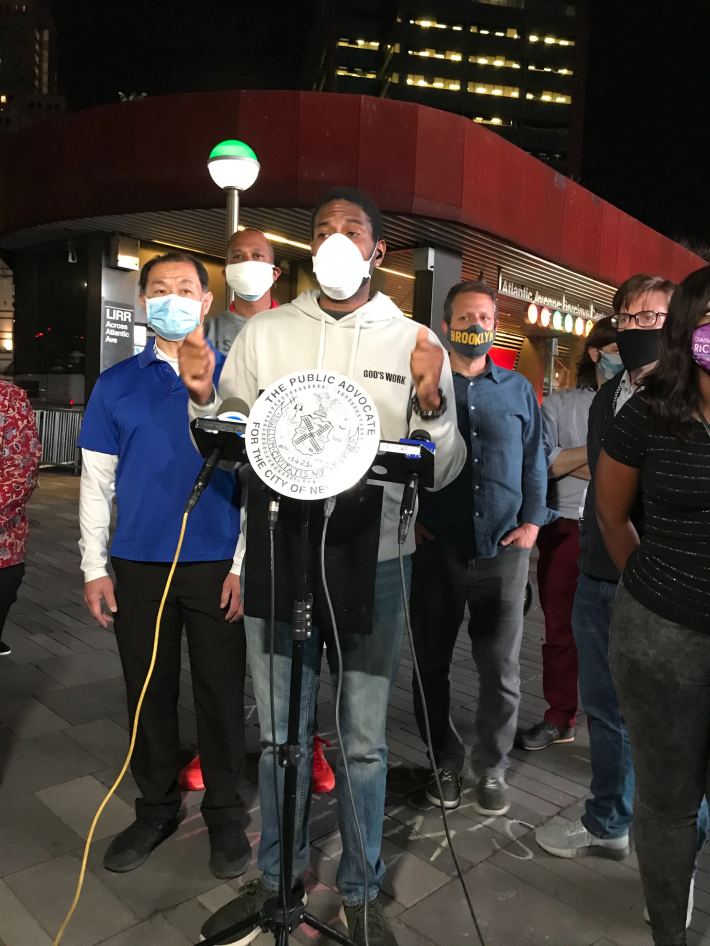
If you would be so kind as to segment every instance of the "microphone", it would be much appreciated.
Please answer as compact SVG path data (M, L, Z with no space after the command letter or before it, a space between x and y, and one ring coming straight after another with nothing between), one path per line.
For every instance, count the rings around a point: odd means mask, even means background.
M249 412L249 408L245 401L237 397L227 398L227 399L221 403L217 417L220 421L233 422L244 424L248 420ZM243 437L245 433L238 431L238 435Z
M201 468L196 479L191 493L185 507L185 513L189 514L194 508L203 492L209 483L222 453L222 448L218 446L211 450ZM249 408L245 401L234 396L222 402L218 419L223 422L235 422L235 434L243 438L245 433L242 427L248 418ZM241 425L238 429L237 424Z
M249 414L249 406L241 398L234 397L224 400L220 406L220 412L217 420L243 425L247 422ZM278 519L280 504L280 496L269 488L269 499L267 521L270 528L275 528ZM243 439L245 435L244 430L239 429L234 432Z
M406 540L414 513L418 491L419 479L419 473L411 473L405 485L400 510L400 521L398 531L398 545L403 545ZM411 432L406 440L410 441L431 442L430 434L421 428Z

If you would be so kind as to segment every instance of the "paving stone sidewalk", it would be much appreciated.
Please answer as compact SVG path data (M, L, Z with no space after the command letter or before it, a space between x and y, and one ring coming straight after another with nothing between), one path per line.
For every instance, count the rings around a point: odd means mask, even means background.
M84 609L77 545L78 478L44 471L30 506L31 534L26 578L5 631L13 655L0 661L0 946L49 946L73 895L85 834L96 807L120 766L127 746L127 725L120 665L113 635L96 627ZM457 851L488 946L649 946L652 938L642 919L643 902L635 855L620 863L590 857L570 862L546 855L535 845L532 829L558 813L573 816L579 812L589 784L588 741L582 719L576 743L536 753L515 753L509 775L513 804L507 818L481 818L472 809L472 776L466 778L463 805L449 817ZM128 776L101 819L91 854L83 898L63 943L70 946L183 946L197 942L202 922L256 872L253 865L242 880L224 884L208 872L208 837L199 812L200 793L185 795L185 816L176 835L158 849L142 869L122 876L104 871L100 860L112 836L131 822L136 788ZM384 890L400 946L473 946L477 944L437 811L423 801L425 757L414 720L411 695L411 659L405 642L399 679L393 695L389 721L390 764L384 850L389 869ZM328 923L338 924L339 899L334 887L339 843L335 798L314 796L311 821L312 848L309 909ZM522 658L522 722L536 722L542 714L540 641L543 620L536 601L527 619ZM456 650L452 679L455 723L469 742L477 694L476 675L463 633ZM250 683L247 679L248 763L243 792L250 811L249 833L255 847L260 829L256 776L258 729ZM710 857L702 854L696 881L696 907L688 941L691 946L710 946ZM184 652L180 718L186 759L192 755L197 738L188 661ZM319 712L321 731L333 740L333 689L324 669ZM327 942L305 926L294 935L293 942L316 945ZM273 938L261 933L255 946L273 943Z

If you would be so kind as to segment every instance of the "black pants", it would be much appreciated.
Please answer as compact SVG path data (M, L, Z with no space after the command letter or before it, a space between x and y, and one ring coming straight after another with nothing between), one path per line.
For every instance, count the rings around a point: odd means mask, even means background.
M436 764L463 774L465 755L464 745L450 718L450 668L455 644L467 604L470 615L468 631L479 676L479 696L472 761L477 776L502 777L508 764L508 754L513 747L520 697L519 657L523 628L523 611L530 550L511 547L501 548L495 557L467 560L435 540L422 542L415 554L413 564L411 607L415 649L423 685ZM423 714L418 688L414 680L414 708L421 736L425 738Z
M698 811L704 793L710 792L710 652L708 632L690 629L655 615L631 596L621 583L617 591L610 633L610 664L620 703L629 732L636 777L634 828L639 866L656 946L686 946L686 912L690 880L693 873L698 841Z
M7 616L10 608L17 598L17 593L23 578L25 571L25 567L24 562L16 565L4 568L0 568L0 638L1 638Z
M180 681L182 629L185 625L191 668L201 762L206 790L201 809L207 825L244 820L245 815L238 788L245 758L244 711L245 637L242 623L227 623L219 606L222 584L231 567L231 561L185 563L177 567L162 618L158 656L153 676L141 712L137 741L132 762L132 773L143 796L135 801L138 820L160 820L176 816L181 799L177 781L179 772L178 699ZM114 558L118 612L115 617L115 631L126 684L129 715L132 724L137 701L145 678L151 656L157 612L169 570L168 564L135 562Z

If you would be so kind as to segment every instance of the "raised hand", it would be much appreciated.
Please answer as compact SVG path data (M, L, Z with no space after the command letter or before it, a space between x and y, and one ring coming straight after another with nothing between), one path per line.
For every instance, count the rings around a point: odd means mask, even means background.
M203 326L199 326L184 339L179 351L179 363L180 375L194 402L198 404L207 404L213 398L213 377L215 365L215 356L214 352L205 339Z
M410 369L421 409L426 411L437 410L440 406L439 388L444 356L444 351L441 346L430 340L429 331L425 326L421 326L418 331L415 347L411 353L410 364Z

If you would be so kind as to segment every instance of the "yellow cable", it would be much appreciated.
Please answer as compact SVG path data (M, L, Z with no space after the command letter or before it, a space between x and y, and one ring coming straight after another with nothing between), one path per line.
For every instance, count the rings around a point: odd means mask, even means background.
M151 680L157 657L162 615L179 557L184 538L187 523L188 513L183 514L180 533L176 550L160 603L156 619L152 654L146 677L137 703L128 751L122 767L116 779L99 806L91 824L85 844L80 872L73 901L53 942L53 946L59 946L67 927L71 920L78 904L82 891L90 849L97 824L104 809L123 779L130 764L136 741L141 710L147 690Z

